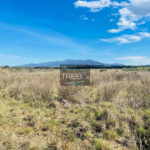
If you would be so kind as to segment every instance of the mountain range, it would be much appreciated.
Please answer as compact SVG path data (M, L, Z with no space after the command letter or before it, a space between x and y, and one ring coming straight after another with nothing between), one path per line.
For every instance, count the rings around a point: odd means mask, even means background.
M16 67L49 67L53 66L68 65L97 65L112 66L126 66L123 64L114 63L112 64L107 64L92 60L88 59L89 60L78 60L66 59L68 60L60 61L46 62L37 64L31 63L32 64L27 64L19 66Z

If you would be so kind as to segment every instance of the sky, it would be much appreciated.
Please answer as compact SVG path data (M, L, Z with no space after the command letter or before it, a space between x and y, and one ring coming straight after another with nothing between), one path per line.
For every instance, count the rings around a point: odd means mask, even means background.
M34 63L39 63L53 61L61 61L67 59L84 60L89 59L105 63L119 63L129 65L145 65L150 64L150 0L72 0L8 0L0 0L0 66L8 65L13 66Z

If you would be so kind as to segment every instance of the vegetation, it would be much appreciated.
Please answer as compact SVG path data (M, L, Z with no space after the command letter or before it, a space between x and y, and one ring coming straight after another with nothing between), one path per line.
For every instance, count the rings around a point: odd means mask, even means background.
M106 72L108 70L106 69L101 69L100 72Z
M15 150L63 150L139 150L149 150L150 148L150 97L150 75L147 68L143 71L131 71L127 72L119 70L108 70L103 73L94 69L91 72L91 86L76 86L64 87L59 85L59 70L43 69L44 70L34 69L32 73L26 68L18 69L0 68L0 149Z
M148 67L131 67L127 68L125 67L121 70L124 71L150 71L150 68Z
M2 68L9 68L9 66L7 65Z
M34 72L34 68L33 67L29 67L29 72Z

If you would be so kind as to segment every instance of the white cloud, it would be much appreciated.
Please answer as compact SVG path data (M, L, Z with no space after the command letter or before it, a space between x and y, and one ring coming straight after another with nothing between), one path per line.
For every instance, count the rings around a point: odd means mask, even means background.
M118 23L117 23L119 27L120 25L120 28L128 28L135 29L136 24L132 21L134 21L138 20L138 17L131 12L128 8L123 8L119 10L121 17Z
M144 21L140 23L138 23L138 25L145 24L145 21Z
M3 59L14 59L19 57L16 55L8 55L0 54L0 58Z
M117 58L115 59L122 60L142 60L146 57L140 56L129 56L127 57L123 57Z
M110 0L93 0L89 1L83 0L78 0L78 1L74 3L74 4L76 8L81 7L89 8L91 12L97 12L101 10L103 8L113 7L114 8L123 7L121 8L120 8L118 14L119 12L120 18L118 22L117 21L118 29L112 29L108 30L108 32L113 33L117 33L122 31L126 29L129 29L134 30L138 29L137 26L145 23L144 21L140 23L137 23L137 21L145 17L146 17L150 16L150 0L129 0L129 3L128 3L124 1L120 3L116 1ZM119 15L115 13L111 14L116 16Z
M119 13L113 13L110 15L114 15L115 17L119 15Z
M139 18L134 14L127 8L123 8L119 10L119 12L121 16L121 18L120 18L118 23L117 24L119 28L120 29L112 29L108 30L108 32L113 33L117 33L124 30L129 28L133 30L137 29L136 28L136 23L134 23L135 20L136 22ZM115 30L118 32L112 32L110 31L115 31Z
M150 58L143 56L128 56L126 57L114 58L121 61L123 61L124 64L128 64L132 65L130 64L135 65L150 65Z
M124 29L111 29L109 30L108 31L108 32L113 33L118 33Z
M150 33L145 32L141 32L136 35L125 35L118 37L111 38L107 39L101 39L101 41L112 43L110 42L117 42L119 44L125 44L139 41L144 38L146 37L150 38Z
M130 0L131 5L129 7L130 11L131 9L133 13L138 16L141 17L146 16L144 17L149 16L150 16L150 0Z
M148 28L144 28L140 29L142 32L144 32L148 31Z
M84 7L89 8L91 12L97 12L101 10L103 8L113 6L114 7L118 6L117 7L121 6L125 6L130 5L128 3L124 2L119 3L115 1L112 2L111 0L101 0L93 1L89 1L83 0L85 1L79 0L78 1L74 3L74 4L76 8L80 7Z
M123 6L121 7L125 6L129 6L130 4L124 1L125 2L118 3L117 1L113 1L112 3L111 1L111 5L115 7L116 7Z
M91 19L91 21L95 21L95 19Z
M141 19L141 18L150 16L150 11L149 7L150 5L150 0L128 0L130 1L130 5L127 6L120 9L119 10L120 18L118 24L117 22L118 28L119 28L121 32L122 31L126 29L136 30L138 28L136 27L137 23L136 22ZM138 23L138 25L146 23L143 21L142 23ZM107 31L109 32L113 29L109 30ZM114 33L116 32L112 32L110 33Z
M139 34L144 37L149 37L150 39L150 33L146 32L140 32Z
M110 5L110 0L106 0L94 1L87 1L89 2L85 1L79 1L81 0L78 1L74 3L75 7L85 7L90 8L90 11L95 12L99 11L103 8L105 7L109 7Z
M81 19L83 20L88 20L88 18L86 17L84 18Z
M83 20L88 20L87 16L86 18L85 15L82 15L79 17Z
M110 22L114 21L114 19L111 19Z

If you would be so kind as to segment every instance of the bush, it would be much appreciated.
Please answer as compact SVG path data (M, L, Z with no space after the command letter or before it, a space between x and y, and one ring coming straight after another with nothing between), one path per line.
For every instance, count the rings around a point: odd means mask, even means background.
M31 128L30 127L26 127L22 129L19 133L21 135L26 135L30 133L31 132Z
M17 68L15 69L20 71L21 69L21 67L15 67Z
M111 140L112 138L112 140L118 137L117 133L113 130L109 129L111 130L108 130L103 133L103 137L106 139Z
M126 68L123 68L122 71L130 71Z
M96 148L96 150L102 150L104 145L102 140L100 139L94 139L94 143Z
M94 139L93 142L95 146L96 150L110 150L109 144L105 142L101 139Z
M34 72L34 68L32 67L30 67L29 70L29 72Z
M138 68L129 68L129 71L140 71L140 69Z
M137 135L140 136L144 136L145 134L145 129L141 126L137 128Z
M106 69L101 69L100 72L106 72L108 70Z
M51 66L50 71L54 71L54 68L52 67Z

